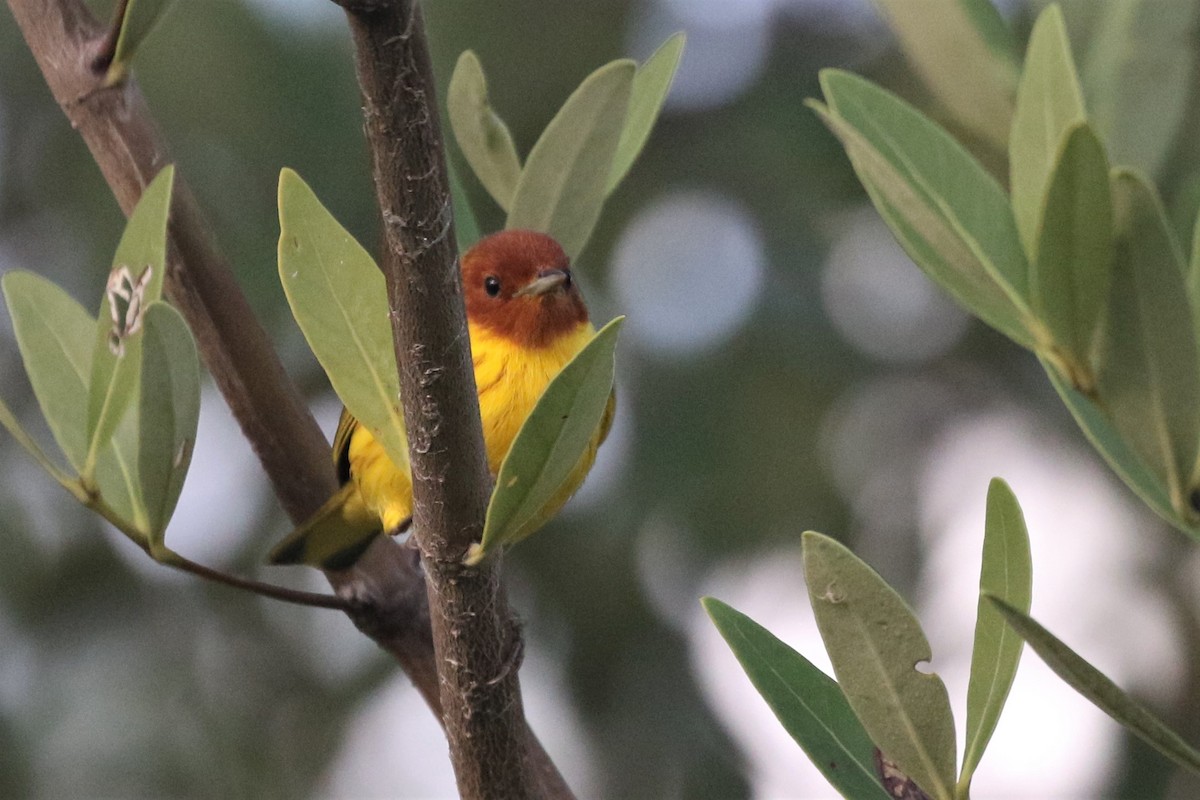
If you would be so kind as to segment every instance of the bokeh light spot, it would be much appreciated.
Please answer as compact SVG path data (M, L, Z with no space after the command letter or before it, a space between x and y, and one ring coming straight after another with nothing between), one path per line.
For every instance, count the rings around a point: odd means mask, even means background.
M718 194L678 194L666 197L644 210L626 229L614 252L615 286L622 310L630 317L626 328L639 345L664 357L696 355L720 344L746 322L761 294L765 276L765 258L762 240L756 224L742 208Z

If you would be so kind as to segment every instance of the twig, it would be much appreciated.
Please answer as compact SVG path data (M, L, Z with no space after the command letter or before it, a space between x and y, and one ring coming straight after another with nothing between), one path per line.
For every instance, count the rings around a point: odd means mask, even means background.
M352 605L339 596L297 590L244 578L223 572L192 561L177 554L170 559L160 562L205 579L250 592L261 596L299 605L339 610L349 612Z

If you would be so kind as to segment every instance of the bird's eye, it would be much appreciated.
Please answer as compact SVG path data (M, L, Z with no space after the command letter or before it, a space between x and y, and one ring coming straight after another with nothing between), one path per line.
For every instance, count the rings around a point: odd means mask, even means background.
M565 279L563 283L563 289L570 289L572 285L573 277L571 271L568 269L564 269Z
M494 276L486 276L484 283L485 290L489 296L494 297L498 296L501 290L501 285L499 279Z

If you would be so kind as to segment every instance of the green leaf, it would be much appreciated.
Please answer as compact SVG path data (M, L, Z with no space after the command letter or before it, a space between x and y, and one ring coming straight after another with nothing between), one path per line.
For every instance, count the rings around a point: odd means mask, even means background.
M1094 344L1098 327L1109 297L1112 263L1112 211L1107 162L1103 146L1089 126L1083 124L1069 130L1053 171L1038 227L1032 284L1034 310L1053 335L1056 349L1067 357L1067 375L1076 386L1090 391L1094 386L1092 365Z
M930 646L914 615L897 593L868 566L834 539L809 531L802 536L806 579L817 622L838 682L860 721L878 748L933 799L944 800L954 797L956 757L954 725L946 689L938 675L918 671L915 666L931 659Z
M52 435L72 468L77 472L82 470L87 451L87 388L91 365L91 346L96 324L84 308L55 284L33 273L22 271L10 271L1 280L16 339L34 394Z
M10 271L1 281L19 349L36 398L56 442L75 472L81 471L87 452L87 392L96 322L83 307L53 283L30 272ZM100 451L97 461L96 487L105 501L121 518L131 522L137 517L135 501L125 477L132 475L132 466L123 453L118 453L111 443Z
M1197 326L1197 339L1200 343L1200 214L1198 212L1193 228L1187 280L1187 284L1191 307L1193 311L1193 320Z
M1187 105L1196 57L1193 36L1199 6L1192 0L1110 0L1095 5L1101 10L1097 28L1083 62L1082 81L1093 121L1108 146L1114 163L1133 167L1150 176L1158 175L1178 133Z
M605 194L611 193L626 175L646 143L665 101L681 59L686 39L684 32L678 32L667 39L636 72L633 78L628 110L609 174Z
M842 142L861 181L896 238L917 264L967 309L1023 346L1033 347L1036 340L1029 327L1034 324L1028 304L1028 265L1018 238L1007 196L993 178L948 134L902 100L856 76L836 70L822 70L821 81L830 108L810 104Z
M1188 524L1182 521L1171 505L1168 489L1146 466L1131 449L1111 422L1092 400L1073 387L1063 377L1058 369L1043 359L1042 364L1052 384L1092 446L1103 456L1110 467L1142 501L1161 517L1182 530L1189 531Z
M888 796L879 779L874 760L874 746L837 684L805 658L751 619L718 600L706 596L701 603L759 693L768 704L782 725L836 790L844 797L853 800L885 800Z
M43 469L61 485L77 496L82 496L82 487L76 479L69 475L50 459L39 445L20 425L16 417L4 402L0 399L0 427L4 427L22 447Z
M551 121L532 149L521 174L505 227L529 229L549 234L559 242L569 257L574 258L583 250L598 218L605 198L609 174L618 142L621 138L636 66L632 60L622 59L598 68L578 87Z
M460 55L450 81L447 96L447 110L451 126L460 149L482 184L500 207L506 211L510 209L521 173L521 165L510 131L489 104L485 77L479 59L473 51L467 50Z
M399 384L384 277L368 254L321 204L312 191L294 171L283 169L279 185L280 234L279 247L279 270L283 287L295 319L341 400L382 446L399 470L409 469L405 431L399 397Z
M1113 425L1144 464L1167 489L1173 507L1179 516L1190 520L1187 501L1200 438L1200 361L1182 257L1153 188L1131 172L1115 171L1112 180L1116 232L1111 296L1101 348L1098 388Z
M145 308L161 296L166 259L166 231L172 193L174 167L164 167L146 189L130 217L117 249L105 294L101 302L95 333L88 393L88 450L81 474L86 481L92 477L98 453L110 440L136 393L141 364L141 332Z
M1000 479L993 479L989 487L978 607L967 699L966 741L958 795L966 798L975 771L998 722L1018 668L1023 642L1014 635L998 613L983 598L984 593L1002 598L1017 608L1029 611L1032 591L1032 569L1029 540L1021 508L1008 485Z
M481 233L467 194L452 163L447 159L448 176L453 207L455 229L457 246L460 254L465 252L476 242L481 238Z
M1175 763L1200 773L1200 754L1156 717L1127 695L1115 684L1027 614L997 598L988 595L989 599L1012 627L1059 677L1102 711Z
M1037 245L1038 225L1053 169L1067 131L1085 120L1084 105L1061 10L1051 5L1040 14L1034 26L1027 49L1025 63L1018 90L1009 143L1009 157L1012 203L1021 240L1028 254L1033 254Z
M158 300L146 309L139 423L138 471L149 523L148 532L152 555L158 556L165 551L164 534L180 494L188 469L195 440L200 406L199 364L195 344L185 321L175 309Z
M601 421L612 392L616 341L624 317L617 317L604 326L593 338L552 380L521 427L500 467L495 489L489 503L481 542L468 556L468 564L475 564L498 548L511 544L532 533L545 521L545 510L585 454Z
M137 48L150 32L172 0L129 0L124 8L124 14L122 18L113 22L120 25L113 61L108 70L107 83L112 83L124 76Z
M900 42L906 57L940 103L959 124L996 150L1002 151L1008 138L1017 73L1014 37L989 0L876 0Z

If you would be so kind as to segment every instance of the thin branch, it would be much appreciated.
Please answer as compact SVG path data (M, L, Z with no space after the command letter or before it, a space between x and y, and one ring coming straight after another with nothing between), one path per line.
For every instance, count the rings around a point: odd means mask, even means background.
M353 606L346 600L338 596L302 591L232 575L192 561L175 553L173 557L159 562L211 581L250 592L262 596L293 604L351 612Z
M570 790L527 730L517 673L522 653L521 635L501 589L498 558L470 569L461 564L468 546L480 538L491 485L486 458L460 282L451 203L431 67L420 10L414 0L343 0L355 46L355 59L384 235L380 263L387 285L413 480L413 532L426 570L433 639L440 674L443 717L460 795L465 798L571 797Z

